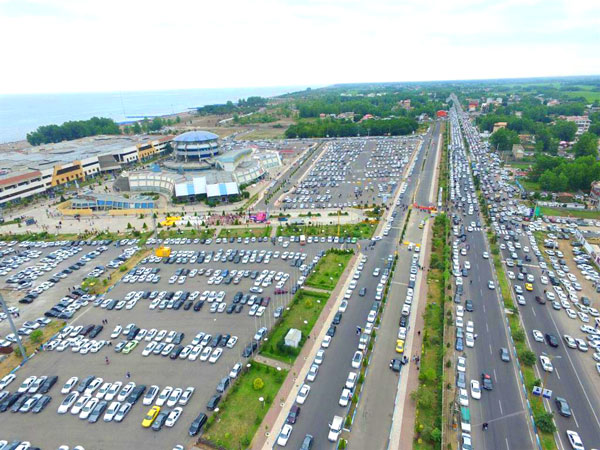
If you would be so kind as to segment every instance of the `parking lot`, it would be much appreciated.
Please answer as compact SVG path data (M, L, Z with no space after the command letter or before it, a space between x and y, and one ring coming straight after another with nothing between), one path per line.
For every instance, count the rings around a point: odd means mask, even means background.
M372 138L370 139L350 139L333 141L327 144L328 148L303 179L283 197L282 209L307 209L340 208L364 205L383 204L392 193L403 168L407 163L418 142L418 138Z
M239 363L243 365L254 347L247 348L262 327L272 328L277 310L285 306L317 260L316 256L336 244L327 242L310 243L305 246L282 237L281 241L202 242L180 239L169 243L173 251L171 259L146 258L101 299L89 299L69 324L73 328L29 361L6 389L13 394L28 376L59 376L56 384L48 393L53 399L39 414L3 412L2 420L8 433L0 438L29 440L34 445L55 448L62 444L115 449L133 447L143 438L150 448L168 448L188 442L188 427L200 412L208 413L207 404L216 393L217 384ZM90 406L109 409L120 393L123 404L132 401L131 411L123 412L122 423L105 422L105 409L97 410L98 422L91 424L73 414L74 403L66 414L56 414L66 395L60 391L70 377L78 377L78 383L95 379L92 397L109 388L104 383L121 383L121 390L130 382L148 387L136 403L118 389L114 397L103 406L98 403ZM167 386L184 391L189 387L195 388L191 399L183 406L174 395L169 404L161 407L163 415L178 407L182 408L178 420L170 420L159 432L143 427L142 422L152 403L143 405L143 398L151 386L157 386L159 394ZM60 428L66 421L70 430L65 434ZM150 425L162 419L150 418ZM52 295L52 288L41 295ZM60 294L52 302L60 300Z

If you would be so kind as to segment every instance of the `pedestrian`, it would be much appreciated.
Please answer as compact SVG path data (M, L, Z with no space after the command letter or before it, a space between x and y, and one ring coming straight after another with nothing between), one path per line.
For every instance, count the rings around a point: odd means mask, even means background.
M419 329L417 333L419 337L421 333L421 332Z
M484 422L482 426L482 427L485 432L488 428L488 423L486 422Z
M109 365L110 364L109 359L106 355L105 360L106 364Z
M127 371L126 374L126 378L129 379L131 378L131 375L129 371Z

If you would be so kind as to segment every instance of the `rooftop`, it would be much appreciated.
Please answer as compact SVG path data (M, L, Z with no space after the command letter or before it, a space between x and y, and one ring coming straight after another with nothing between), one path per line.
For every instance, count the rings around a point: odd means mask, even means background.
M214 140L218 139L218 135L207 131L190 131L181 134L175 137L173 142L181 142L185 143L194 142L202 142L207 141Z

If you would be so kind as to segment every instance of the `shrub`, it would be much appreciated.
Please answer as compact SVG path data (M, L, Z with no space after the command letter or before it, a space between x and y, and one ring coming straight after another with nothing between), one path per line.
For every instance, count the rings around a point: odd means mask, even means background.
M519 357L524 365L530 366L530 367L534 365L536 361L536 357L535 353L530 350L524 350L519 353Z
M43 336L43 334L42 330L38 329L36 329L31 333L29 337L31 342L35 344L39 344L42 340Z
M535 422L539 429L547 433L553 433L556 431L556 427L554 423L552 413L547 412L543 411L534 415Z
M253 388L255 391L259 391L263 389L264 387L264 381L260 378L258 377L254 379L253 384Z

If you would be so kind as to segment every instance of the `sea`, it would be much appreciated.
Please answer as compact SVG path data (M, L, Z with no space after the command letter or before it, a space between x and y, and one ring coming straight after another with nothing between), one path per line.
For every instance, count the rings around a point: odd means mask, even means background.
M38 94L24 95L0 95L0 143L19 141L25 139L27 133L36 130L40 125L59 124L72 120L85 120L95 116L111 118L120 123L183 112L205 105L223 103L253 96L270 97L306 89L308 86L281 86L275 87L170 90L158 91L137 91L102 93Z

